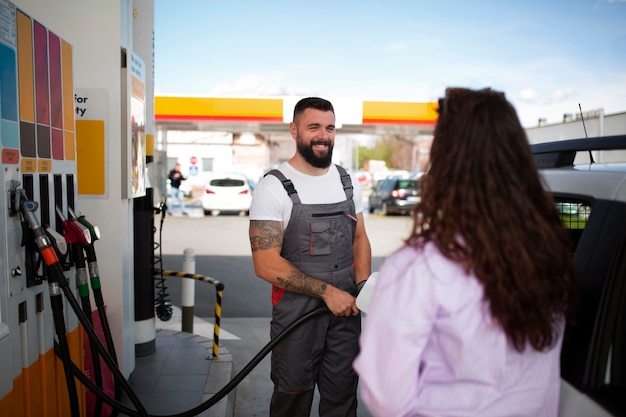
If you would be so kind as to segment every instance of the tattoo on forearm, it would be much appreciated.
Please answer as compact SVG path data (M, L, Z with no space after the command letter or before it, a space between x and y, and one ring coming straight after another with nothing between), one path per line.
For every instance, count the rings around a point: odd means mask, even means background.
M289 275L285 277L278 276L277 279L279 282L286 290L302 294L320 297L325 294L327 287L327 283L315 279L306 275L294 267L293 267Z
M252 252L282 247L283 239L283 232L281 222L255 220L250 222L249 234ZM283 288L289 291L321 298L327 292L327 284L322 281L306 275L292 264L289 264L290 268L289 273L285 276L277 276L276 279Z
M272 221L250 221L250 236L251 250L253 251L270 249L282 246L282 227L280 222Z

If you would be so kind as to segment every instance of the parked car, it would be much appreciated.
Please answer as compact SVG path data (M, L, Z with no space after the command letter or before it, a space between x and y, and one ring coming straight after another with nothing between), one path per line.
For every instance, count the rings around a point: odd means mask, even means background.
M231 212L239 213L239 215L248 215L250 208L252 198L252 194L249 182L246 176L239 174L212 174L209 177L202 193L202 205L205 215L210 215L218 216L220 213Z
M410 214L413 209L420 200L421 186L421 176L392 175L382 179L368 197L369 209L369 214L379 210L385 215L394 214Z
M536 161L547 188L552 195L564 224L571 234L573 259L579 286L579 299L568 326L561 353L561 390L559 416L626 416L626 163L603 163L602 160L615 160L626 155L626 135L618 136L578 139L532 145ZM607 153L611 150L618 150L617 158ZM596 153L597 163L589 157L592 151ZM577 154L584 163L575 163Z

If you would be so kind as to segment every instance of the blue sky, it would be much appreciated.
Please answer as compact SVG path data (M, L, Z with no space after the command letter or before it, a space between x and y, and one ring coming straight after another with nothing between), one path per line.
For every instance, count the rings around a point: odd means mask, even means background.
M535 126L539 118L546 118L549 124L561 121L564 113L578 113L580 104L584 111L603 108L606 114L626 112L626 0L452 0L448 1L396 0L321 0L315 1L277 0L155 0L155 95L223 97L296 96L313 95L371 100L409 101L437 100L448 85L474 88L491 87L505 92L526 127Z

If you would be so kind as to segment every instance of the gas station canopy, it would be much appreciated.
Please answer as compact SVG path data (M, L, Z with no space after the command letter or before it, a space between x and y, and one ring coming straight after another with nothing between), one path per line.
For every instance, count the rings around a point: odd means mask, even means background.
M170 96L155 96L155 118L158 128L166 130L216 131L270 133L279 133L288 132L288 125L291 120L294 106L301 97L263 98L174 97ZM337 119L337 133L346 134L400 134L413 136L432 134L437 117L437 102L410 102L366 101L331 97Z

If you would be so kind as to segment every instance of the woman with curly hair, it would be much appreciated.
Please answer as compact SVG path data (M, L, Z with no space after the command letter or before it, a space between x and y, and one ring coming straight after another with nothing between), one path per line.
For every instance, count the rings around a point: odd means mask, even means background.
M384 261L366 317L360 353L353 366L359 375L362 398L374 416L394 417L409 416L557 416L560 386L560 354L566 318L574 300L576 286L569 240L552 200L544 190L524 131L513 107L502 93L489 89L476 90L449 88L439 104L439 118L434 134L428 171L423 177L422 200L413 213L413 229L404 246Z

